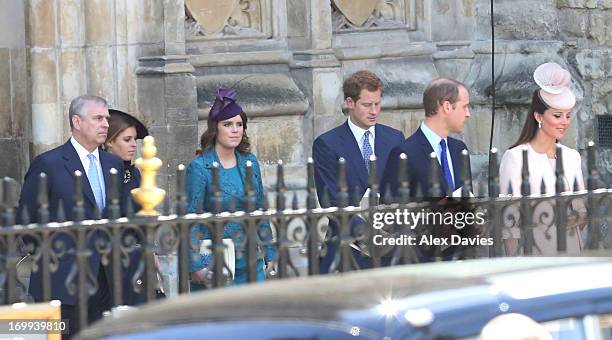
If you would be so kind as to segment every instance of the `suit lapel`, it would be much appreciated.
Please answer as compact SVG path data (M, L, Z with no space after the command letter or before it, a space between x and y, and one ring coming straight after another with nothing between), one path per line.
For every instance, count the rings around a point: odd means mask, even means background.
M241 153L236 150L235 152L238 170L241 179L243 184L243 192L246 188L245 189L246 176L246 164L247 160L243 157ZM253 178L251 178L251 188L255 187L254 181L253 183ZM244 196L246 197L246 192L244 192ZM253 171L253 164L251 168Z
M85 200L89 200L91 204L96 205L94 195L92 189L81 161L76 151L69 140L63 147L63 157L65 161L64 167L65 167L69 174L70 179L73 180L73 177L76 170L80 171L82 174L82 185L83 195Z
M421 146L421 148L426 159L429 160L430 158L430 154L434 151L431 145L422 131L419 127L416 133L418 137L419 143Z
M377 182L380 183L384 170L384 166L386 163L388 154L391 150L391 144L390 146L386 135L383 133L382 128L378 123L375 126L375 154L377 158Z
M358 180L363 188L367 188L368 178L368 173L358 144L348 125L348 120L344 124L339 137L344 149L346 152L346 167L349 168L356 169ZM347 171L347 175L354 172L350 171ZM349 187L349 191L355 189Z
M453 167L453 172L455 181L455 189L460 187L464 184L461 181L461 174L463 166L463 162L461 152L462 150L461 145L454 140L449 138L449 148L451 155Z
M108 197L111 190L112 190L110 186L111 181L110 180L110 175L111 163L107 153L99 148L99 153L101 166L103 174L103 176L105 184L105 193L104 197L106 197L108 202ZM115 169L118 171L121 169Z

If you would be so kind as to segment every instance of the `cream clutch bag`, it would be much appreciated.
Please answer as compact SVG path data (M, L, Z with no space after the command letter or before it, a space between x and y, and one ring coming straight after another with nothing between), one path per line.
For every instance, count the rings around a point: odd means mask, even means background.
M224 238L223 243L225 248L224 251L224 260L227 267L228 268L224 268L224 273L233 280L235 272L235 246L232 238ZM200 254L205 255L212 255L211 246L212 248L212 240L208 239L204 239L201 243L200 250ZM229 272L227 271L229 267Z

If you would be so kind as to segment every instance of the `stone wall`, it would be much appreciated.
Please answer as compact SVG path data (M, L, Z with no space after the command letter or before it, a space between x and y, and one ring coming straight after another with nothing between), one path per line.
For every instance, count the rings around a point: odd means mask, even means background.
M473 171L478 180L486 179L492 103L490 1L486 0L206 0L37 0L15 1L1 0L4 30L0 31L0 60L10 64L0 66L0 100L7 103L0 110L2 152L19 155L16 164L4 164L0 174L22 175L29 158L64 141L68 134L67 106L71 98L85 91L107 97L112 106L129 111L144 119L159 142L160 156L168 166L160 176L161 185L172 192L174 167L192 160L216 87L234 85L250 118L248 131L263 169L265 185L274 185L276 160L284 159L288 186L305 186L305 165L315 137L343 121L341 82L351 72L367 68L377 73L386 83L381 120L411 135L423 117L421 98L425 85L436 76L452 77L466 83L471 93L472 117L461 135L471 150ZM612 3L608 0L495 0L495 46L496 110L493 144L503 151L517 139L534 86L531 74L537 65L553 60L570 69L579 101L564 143L583 151L588 140L600 141L598 166L608 185L612 184L612 147L604 145L611 133L603 133L612 103L610 80Z
M2 131L0 135L1 155L16 162L4 162L0 169L0 174L21 179L34 156L64 143L70 134L67 109L71 100L81 94L88 93L106 98L110 107L128 111L144 121L163 147L161 157L174 166L188 159L183 143L192 145L196 142L197 121L195 109L196 98L192 66L186 62L184 54L184 2L177 0L1 0L0 15L0 92ZM160 176L162 186L171 189L172 177L165 167ZM153 99L161 99L157 106L147 106ZM150 86L152 78L158 80L154 85Z
M0 50L0 160L0 175L17 178L23 175L29 163L29 149L31 137L29 115L29 95L26 56L25 23L23 1L7 0L0 0Z
M584 164L587 158L584 151L589 140L594 140L598 145L598 168L608 186L612 184L612 145L606 145L604 138L610 138L610 129L605 133L603 124L597 123L610 118L610 110L612 103L610 76L612 37L610 26L612 22L612 2L603 0L511 1L495 1L495 27L496 49L500 56L496 59L497 85L500 124L496 124L494 144L499 145L502 151L517 137L519 125L523 121L530 95L534 89L531 74L536 66L545 61L556 61L568 68L572 74L574 90L577 94L578 102L572 116L572 127L562 142L581 151ZM488 5L484 2L477 4L477 10L488 14ZM476 91L486 91L488 84L484 82L476 86ZM478 23L484 33L488 22L481 18Z
M606 0L595 1L559 0L557 4L559 8L559 33L566 43L565 57L574 70L574 74L579 78L584 89L584 99L581 110L577 113L580 127L578 138L578 145L583 148L589 139L593 139L600 145L597 158L598 168L609 186L612 182L612 146L603 140L609 140L612 133L610 122L612 110L612 1ZM608 124L604 127L604 120Z

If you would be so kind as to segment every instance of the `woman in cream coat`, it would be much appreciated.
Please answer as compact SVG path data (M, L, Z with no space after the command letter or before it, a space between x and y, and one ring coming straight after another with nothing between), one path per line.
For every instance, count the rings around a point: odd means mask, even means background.
M556 147L561 146L564 175L565 191L572 191L576 182L579 191L584 189L580 154L575 150L558 143L563 137L570 125L570 114L575 104L575 97L570 88L571 78L569 72L555 63L546 63L538 67L534 73L534 80L540 88L534 92L530 109L518 141L505 152L500 167L500 193L507 195L511 186L513 196L520 196L521 190L522 152L525 148L528 153L529 182L531 194L540 194L543 180L548 194L555 194ZM554 216L553 205L538 204L533 211L535 225L533 255L557 255L557 242L556 227L552 220ZM579 228L575 219L569 218L567 225L567 254L579 254L582 247ZM510 255L517 255L520 251L519 245L520 231L518 224L502 230L506 253ZM583 213L585 210L582 202L575 201L571 203L573 209ZM547 223L542 223L539 217L545 217Z

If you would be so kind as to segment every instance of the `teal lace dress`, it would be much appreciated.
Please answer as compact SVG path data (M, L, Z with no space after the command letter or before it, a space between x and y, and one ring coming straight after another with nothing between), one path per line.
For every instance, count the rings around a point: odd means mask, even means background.
M256 209L264 208L264 194L259 165L257 159L253 154L236 152L237 165L229 170L219 166L220 189L223 211L242 211L246 210L246 197L244 191L244 180L246 173L246 162L251 161L253 165L253 176L252 180L256 201ZM186 187L188 203L188 213L212 212L214 206L212 188L212 165L215 161L221 164L213 147L191 162L186 170ZM232 238L234 242L236 251L235 262L235 271L233 284L247 283L247 256L244 244L246 235L243 226L237 223L229 222L224 226L224 238ZM206 226L199 224L193 227L191 232L192 246L190 250L190 272L195 272L205 267L212 268L213 262L212 255L199 254L199 248L202 239L210 239L210 232ZM258 254L257 266L258 274L258 281L264 280L264 263L277 260L277 251L271 243L272 235L268 221L260 221L259 226L260 244L264 254ZM191 284L192 290L202 289L201 285Z

